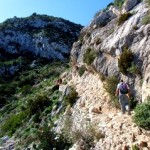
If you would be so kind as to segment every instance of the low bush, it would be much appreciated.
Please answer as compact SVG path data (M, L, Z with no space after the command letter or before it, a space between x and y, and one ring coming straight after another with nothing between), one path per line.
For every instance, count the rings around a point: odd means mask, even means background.
M123 72L121 73L126 74L127 73L127 69L131 67L133 60L134 55L133 54L130 50L126 49L124 49L124 50L120 57L118 61L118 65L120 72Z
M124 24L123 23L127 20L129 20L127 19L133 15L130 13L124 13L126 14L122 14L119 18L118 21L118 25Z
M76 101L78 94L74 88L72 86L71 89L68 95L66 95L64 100L67 105L73 106L73 105Z
M36 96L35 99L31 100L28 105L29 111L29 115L31 116L35 114L37 114L43 111L44 109L45 108L51 104L52 103L47 96L43 94L40 94Z
M53 131L50 127L46 126L45 126L40 129L42 130L38 132L37 136L40 142L38 146L38 149L43 149L45 150L54 149L58 150L56 149L69 149L69 147L73 144L68 141L67 140L64 136L60 134L56 134L55 131Z
M132 150L140 150L138 146L136 145L132 145Z
M126 69L128 70L126 71L128 71L133 74L140 74L140 71L137 65L132 62L131 67Z
M78 68L78 73L80 77L83 75L86 70L87 70L85 66L82 66Z
M33 85L35 77L35 75L31 74L30 76L30 74L26 76L24 75L22 75L20 76L19 87L21 87L25 85Z
M114 6L116 6L120 8L121 8L125 1L126 0L114 0Z
M143 104L137 105L137 106L134 111L135 111L135 115L133 117L134 122L139 126L146 129L150 129L150 98L148 98L147 102L141 103Z
M96 57L96 53L93 49L89 48L88 48L85 53L83 57L84 64L85 62L87 65L91 65L91 64L94 60Z
M25 85L21 88L20 92L24 95L26 95L30 93L32 88L30 85Z
M6 133L4 134L8 133L8 135L12 135L17 129L18 128L23 124L23 120L28 116L26 116L26 112L24 112L26 111L22 112L18 114L13 115L8 118L1 127L2 133Z
M104 87L108 93L110 97L112 104L117 108L119 108L120 107L118 99L115 95L115 90L116 92L117 85L119 81L115 76L113 76L108 78L104 81L106 81L104 85Z

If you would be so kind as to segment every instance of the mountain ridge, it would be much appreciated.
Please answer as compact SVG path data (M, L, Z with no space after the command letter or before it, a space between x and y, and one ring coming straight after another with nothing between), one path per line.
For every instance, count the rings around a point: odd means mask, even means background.
M39 15L35 13L30 16L25 18L19 18L15 17L11 19L8 19L1 24L0 27L0 35L2 40L0 40L0 47L4 49L6 51L13 54L26 53L26 51L32 53L37 56L43 57L48 59L52 59L64 60L67 55L69 55L69 52L71 48L73 42L76 40L80 30L81 30L82 26L80 25L75 24L67 20L50 16L44 15Z

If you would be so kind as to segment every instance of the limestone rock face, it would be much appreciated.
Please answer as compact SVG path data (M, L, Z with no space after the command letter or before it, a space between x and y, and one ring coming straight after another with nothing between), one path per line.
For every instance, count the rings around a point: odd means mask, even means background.
M76 42L73 46L71 53L71 58L77 63L75 64L79 66L84 64L84 55L86 51L90 48L96 55L94 60L92 64L97 72L107 77L114 76L114 75L119 78L123 78L129 85L131 89L131 92L134 96L136 100L140 101L144 101L149 94L149 74L150 54L149 56L150 50L150 24L144 25L142 24L142 20L147 14L149 9L144 2L140 2L140 4L138 0L127 0L123 6L124 11L129 11L132 15L120 25L117 24L119 17L119 12L115 17L111 19L107 22L105 26L101 27L95 26L98 18L95 18L90 25L86 27L81 30L82 40ZM133 52L134 56L134 61L140 71L140 74L127 73L125 76L119 70L118 64L118 60L120 56L126 47ZM106 12L102 12L98 15L104 18L100 21L105 20L108 9ZM112 10L111 6L108 11Z
M4 53L21 56L22 55L33 55L33 56L45 58L51 60L63 60L69 57L71 47L74 41L76 41L82 26L68 21L61 18L58 18L45 15L40 15L34 14L30 16L25 18L19 18L15 17L11 19L8 19L1 24L0 27L0 57L4 57Z
M111 10L106 10L108 11L102 11L95 17L91 23L91 25L102 26L103 26L109 22L111 20L115 18L116 18L116 14Z

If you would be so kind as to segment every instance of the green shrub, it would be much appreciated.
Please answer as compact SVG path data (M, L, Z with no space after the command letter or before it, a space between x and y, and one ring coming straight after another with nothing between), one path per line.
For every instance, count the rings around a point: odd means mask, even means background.
M19 87L21 87L25 85L30 85L28 84L33 85L35 76L36 75L30 74L28 76L22 75L20 76Z
M120 57L118 61L118 65L120 72L123 72L121 73L126 74L127 73L127 69L131 67L134 55L133 54L130 50L126 49L124 49L124 50Z
M128 71L133 74L140 74L140 71L137 65L132 62L131 67L126 69L128 70L126 71Z
M100 72L98 74L101 81L105 81L106 78L104 74Z
M114 0L114 6L116 6L120 8L121 8L125 1L126 0Z
M76 101L78 94L74 88L72 86L71 89L70 93L66 96L65 95L65 99L64 99L66 104L72 106L73 106L73 105Z
M146 129L150 129L150 98L148 101L143 103L139 105L135 108L135 115L133 117L134 122L139 126L145 128Z
M117 108L119 108L120 104L119 106L119 102L118 99L115 95L116 88L119 81L115 76L111 76L113 77L110 77L105 80L106 82L104 85L104 87L108 93L110 97L112 104Z
M78 68L78 73L80 77L83 75L86 70L86 67L84 66L82 66Z
M67 139L61 134L56 134L55 131L53 131L50 127L46 126L42 127L40 131L37 133L37 137L40 143L39 142L38 149L48 150L53 149L60 149L64 150L69 149L69 147L73 144L69 142L68 139Z
M127 19L133 15L130 13L124 13L126 14L122 14L119 18L118 21L118 25L124 24L123 23L127 20L129 20Z
M18 114L13 115L8 118L1 127L2 133L7 133L7 131L9 135L12 135L17 129L18 128L23 124L23 120L27 117L26 114L25 110L24 112L22 112Z
M37 114L43 111L45 107L49 106L52 102L51 102L47 96L43 94L40 94L36 96L35 99L34 98L31 102L30 101L28 105L29 107L29 115L31 116L35 114Z
M149 24L150 22L150 13L147 14L149 15L144 16L142 19L142 24L145 25Z
M140 28L136 25L134 25L132 29L134 30L138 30Z
M89 48L88 48L85 53L83 57L84 64L85 62L87 65L91 65L91 64L94 60L96 57L96 53L93 49Z
M136 145L132 145L132 150L140 150L138 146Z
M21 91L23 95L29 94L31 91L32 87L29 85L25 85L21 88L20 93Z

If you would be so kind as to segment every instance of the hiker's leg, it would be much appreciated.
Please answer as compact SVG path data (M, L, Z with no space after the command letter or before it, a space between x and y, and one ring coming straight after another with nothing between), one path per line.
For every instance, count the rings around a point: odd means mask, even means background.
M123 95L119 95L119 101L121 108L122 113L124 114L125 112L125 105Z
M128 97L127 95L124 95L124 99L126 111L128 112L129 115L130 113L130 107Z

